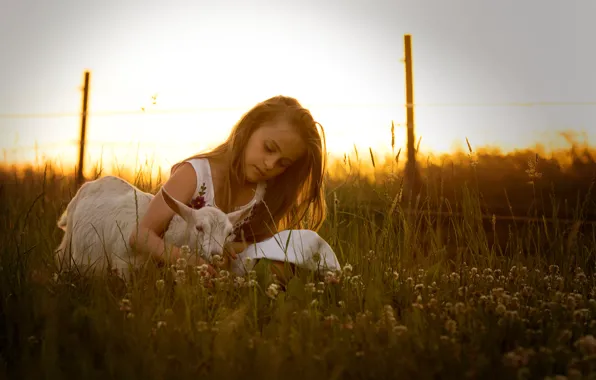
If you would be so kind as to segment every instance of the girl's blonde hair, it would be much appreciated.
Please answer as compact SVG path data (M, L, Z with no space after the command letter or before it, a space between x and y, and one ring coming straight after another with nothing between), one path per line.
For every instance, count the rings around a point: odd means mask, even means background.
M284 96L276 96L259 103L241 117L226 140L209 152L195 155L173 166L172 173L184 161L195 158L228 158L231 163L228 172L224 174L224 187L223 202L218 200L218 206L225 211L230 211L235 189L231 185L233 178L237 184L244 181L244 151L251 134L263 124L283 120L294 127L306 145L306 153L289 167L280 175L268 181L263 205L255 208L252 219L242 230L243 237L248 241L259 241L271 236L276 232L287 229L305 228L318 231L326 216L326 207L324 185L324 179L326 171L326 145L324 129L296 99Z

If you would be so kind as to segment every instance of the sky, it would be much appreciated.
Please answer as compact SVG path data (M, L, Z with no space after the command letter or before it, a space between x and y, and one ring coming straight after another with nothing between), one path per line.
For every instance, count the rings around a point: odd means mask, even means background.
M59 0L52 1L0 0L0 146L4 162L28 162L40 157L59 160L67 166L76 163L84 70L91 70L87 160L129 165L149 157L165 167L222 141L242 114L260 101L279 94L296 97L325 128L330 153L340 156L356 147L363 150L390 151L390 124L396 122L396 150L405 145L405 109L404 34L412 34L416 137L421 137L420 152L447 152L465 145L466 136L473 146L498 146L505 152L542 143L547 149L567 146L559 132L572 130L592 145L596 139L596 51L594 47L596 2L589 0L525 0L501 1L483 0L249 1Z

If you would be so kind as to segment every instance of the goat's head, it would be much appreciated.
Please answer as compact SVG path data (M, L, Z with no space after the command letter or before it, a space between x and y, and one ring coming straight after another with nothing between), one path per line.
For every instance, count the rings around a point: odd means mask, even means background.
M166 204L188 224L188 228L190 232L188 244L191 248L197 249L203 257L210 261L213 255L222 255L223 251L224 245L234 239L233 232L233 226L250 212L251 207L227 214L215 207L207 206L198 209L194 209L175 199L162 187L161 192Z

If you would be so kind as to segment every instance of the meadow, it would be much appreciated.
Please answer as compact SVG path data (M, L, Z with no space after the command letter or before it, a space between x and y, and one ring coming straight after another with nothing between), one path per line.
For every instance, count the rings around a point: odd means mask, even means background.
M427 379L546 379L596 379L596 197L593 189L596 172L593 152L574 149L546 159L529 150L508 155L471 151L420 162L422 187L412 189L403 179L402 165L394 156L381 161L372 151L331 164L327 181L329 215L320 233L333 247L343 268L339 273L298 273L283 287L263 264L245 277L234 277L224 270L214 279L193 268L149 268L128 285L111 276L92 280L75 271L60 271L51 259L62 235L55 222L76 190L74 178L50 165L23 170L5 167L0 172L0 377L31 379L93 378L154 379L172 378L215 379L248 378L271 379L349 379L374 378ZM135 174L121 174L143 190L155 192L164 178L149 178L140 168Z

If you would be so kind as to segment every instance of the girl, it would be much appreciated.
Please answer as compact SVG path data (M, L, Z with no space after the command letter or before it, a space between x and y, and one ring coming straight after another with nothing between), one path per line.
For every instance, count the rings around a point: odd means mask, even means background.
M227 213L247 207L257 192L264 195L263 202L257 203L245 219L235 226L235 241L224 248L234 260L248 245L268 239L281 230L303 228L317 231L325 219L326 211L323 183L326 164L326 151L324 131L321 125L314 120L310 112L292 97L277 96L257 104L238 121L227 140L210 152L193 156L173 166L170 177L164 185L166 191L175 198L194 207L215 206ZM161 262L172 263L180 256L180 247L167 247L162 237L174 213L166 204L162 196L156 196L152 200L146 213L139 222L139 231L129 237L130 243L139 253L149 255ZM274 262L272 268L284 278L287 273L282 262ZM163 252L171 252L167 259ZM205 262L199 258L199 265ZM317 126L322 130L320 135Z

